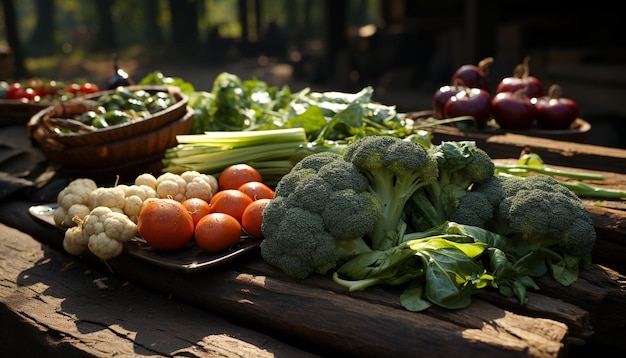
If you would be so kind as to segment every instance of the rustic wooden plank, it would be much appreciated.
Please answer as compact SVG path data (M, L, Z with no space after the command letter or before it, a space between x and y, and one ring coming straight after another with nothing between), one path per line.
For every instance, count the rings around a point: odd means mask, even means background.
M309 283L274 274L274 269L267 270L273 275L251 273L239 266L252 261L259 267L270 267L255 255L214 270L190 275L159 268L124 255L111 260L104 266L92 255L86 255L81 259L103 272L108 269L125 279L192 305L250 327L309 346L326 347L330 353L351 356L371 357L392 354L405 356L432 353L433 343L451 354L468 354L480 356L498 356L559 357L566 350L568 329L564 323L542 318L524 318L520 315L489 304L484 307L477 305L460 314L474 317L461 320L464 324L457 323L453 318L448 321L420 313L409 312L397 306L397 295L393 306L368 302L345 292L339 293ZM48 230L46 239L59 243L61 234ZM452 318L457 312L449 312ZM93 322L101 322L92 317ZM111 306L108 302L101 305Z
M448 311L435 308L424 313L410 313L399 308L397 292L384 288L373 288L360 292L348 293L326 277L316 277L299 281L285 277L254 255L243 258L217 271L195 275L180 274L149 266L124 255L109 262L109 268L127 279L159 292L170 294L205 310L256 326L280 336L289 337L290 341L303 340L309 344L321 341L332 346L333 342L343 342L337 349L353 347L344 340L353 342L366 352L379 352L385 344L372 339L367 342L355 341L353 337L345 336L345 332L354 332L352 327L340 319L347 313L337 308L344 305L351 306L357 303L373 307L365 310L353 309L347 312L348 321L363 320L361 314L371 312L366 320L377 322L377 314L386 315L387 311L420 317L429 317L426 322L441 322L445 328L443 342L455 341L460 338L449 332L459 335L472 328L477 336L494 337L485 326L496 327L505 336L497 338L506 346L493 347L492 342L482 341L461 344L464 350L473 350L478 354L497 348L499 354L517 352L519 347L524 347L522 355L530 354L545 336L534 331L552 332L559 331L558 326L566 324L568 332L559 345L579 344L589 336L590 329L596 332L596 320L589 317L599 317L598 312L608 312L616 305L626 306L626 298L617 294L605 294L606 289L593 285L587 288L574 285L570 288L554 287L558 297L551 297L550 291L543 288L535 294L540 295L535 306L521 307L513 301L500 298L497 304L488 300L490 309L500 313L496 317L536 317L560 324L546 327L544 322L536 323L527 336L538 335L532 342L527 342L517 334L512 342L508 319L493 322L482 314L481 303L461 311ZM16 221L22 230L38 231L37 236L58 247L61 239L52 237L50 229L44 230L42 224L31 227L24 216L25 209L12 209L12 213L21 212ZM385 330L396 329L397 337L402 336L402 330L431 329L405 318L395 326L387 325L384 319L381 324ZM302 328L294 325L293 320L302 321L307 319L313 322L323 321L324 325ZM562 299L569 296L594 303L580 306ZM93 266L105 270L109 269L87 255L84 260ZM612 278L610 292L616 289L617 281L625 279L619 275ZM618 316L611 325L624 328L624 319ZM281 310L281 318L277 321L273 311ZM469 319L472 315L482 317L482 321ZM608 299L603 300L594 298L599 293ZM447 325L461 327L451 331ZM623 292L623 287L617 286L617 292ZM344 332L343 336L332 329ZM429 339L434 340L436 336L430 335ZM327 309L330 317L324 316ZM300 311L292 313L291 309Z
M0 225L0 292L2 331L0 335L0 350L3 356L45 356L49 357L74 356L173 356L268 357L282 356L311 357L315 355L289 345L266 334L233 324L208 312L171 299L166 295L146 290L123 279L104 274L35 240L31 237L5 225Z

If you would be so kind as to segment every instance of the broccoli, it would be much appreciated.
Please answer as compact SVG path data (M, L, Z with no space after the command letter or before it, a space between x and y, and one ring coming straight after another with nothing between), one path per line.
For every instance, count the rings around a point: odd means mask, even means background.
M436 159L438 168L438 179L422 187L412 195L405 209L408 223L412 230L421 231L437 226L448 220L449 216L455 211L460 199L466 195L472 185L482 183L494 176L494 163L487 153L476 146L474 141L463 141L455 142L445 141L438 145L428 148L429 153Z
M396 246L402 239L399 234L398 227L404 223L404 207L411 196L419 189L435 181L438 174L437 161L421 145L410 141L388 136L367 136L356 141L347 146L343 155L345 160L354 164L368 180L368 189L378 200L382 208L383 213L381 218L375 223L374 228L367 236L370 241L370 246L376 250L384 250Z
M395 137L383 136L368 136L351 143L342 155L334 152L322 152L308 155L295 164L290 172L281 178L276 187L274 200L264 209L262 229L265 238L261 244L261 253L265 261L281 269L290 276L304 278L313 273L324 274L339 263L345 261L362 252L387 249L395 246L402 241L404 218L403 210L407 200L414 191L437 178L437 163L424 148L418 144Z
M324 274L336 266L339 261L346 260L360 252L371 250L362 238L371 230L382 215L381 207L375 196L369 192L367 180L354 165L346 161L338 154L330 152L322 152L307 156L298 162L277 184L274 198L264 210L262 229L264 237L260 247L262 258L291 277L303 279L314 273Z
M576 194L561 185L556 179L544 174L537 174L526 177L520 177L500 174L481 185L477 185L460 201L456 211L450 216L450 220L463 224L479 226L508 238L498 247L506 253L520 258L526 255L540 255L549 266L555 279L566 286L577 280L579 268L588 266L591 262L591 253L595 243L596 235L591 216Z

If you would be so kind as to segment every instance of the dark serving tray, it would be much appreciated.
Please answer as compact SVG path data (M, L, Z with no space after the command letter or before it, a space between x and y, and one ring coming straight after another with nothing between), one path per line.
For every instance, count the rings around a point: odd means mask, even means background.
M192 240L186 247L180 250L169 252L156 250L147 245L141 238L132 239L125 245L123 254L125 254L161 267L181 272L190 273L210 269L239 257L247 253L256 249L260 245L261 240L251 238L247 235L243 234L238 244L226 250L216 253L203 252ZM54 211L58 206L55 204L38 205L30 206L28 210L30 215L42 223L62 232L66 229L55 225L53 217Z

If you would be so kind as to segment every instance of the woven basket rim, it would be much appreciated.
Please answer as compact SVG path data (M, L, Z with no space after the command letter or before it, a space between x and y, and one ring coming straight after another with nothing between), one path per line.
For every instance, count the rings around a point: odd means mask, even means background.
M52 140L68 146L79 146L103 143L111 140L111 138L120 139L131 137L138 134L156 129L184 115L188 101L188 96L175 86L127 86L123 87L133 92L143 90L153 93L166 92L170 94L176 102L165 109L154 113L149 117L122 124L100 129L90 132L74 132L70 133L54 132L43 123L44 119L56 112L63 112L64 103L46 107L34 115L28 123L29 130L32 136L36 132L35 139L40 142ZM99 92L64 102L68 106L74 103L82 103L93 100L105 95L115 93L116 89Z

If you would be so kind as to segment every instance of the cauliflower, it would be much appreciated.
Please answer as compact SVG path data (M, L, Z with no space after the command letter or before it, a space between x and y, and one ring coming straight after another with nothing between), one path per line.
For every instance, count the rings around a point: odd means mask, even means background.
M178 174L168 172L161 175L156 179L156 185L155 189L159 198L170 198L175 200L181 202L189 198L200 198L208 202L218 190L218 183L216 178L208 174L204 174L194 171L188 171Z
M92 253L103 260L107 260L117 256L122 252L124 243L134 237L137 233L137 226L129 217L122 213L114 211L107 207L102 206L98 206L91 211L85 218L82 224L82 229L83 241L86 237L87 246ZM72 243L71 240L68 244Z
M91 210L97 207L102 206L107 207L115 211L119 212L123 212L125 204L125 195L124 186L117 186L113 187L99 187L95 190L94 190L89 194L88 205Z
M88 203L88 199L91 192L97 188L97 184L92 179L80 178L72 181L58 193L57 198L58 209L55 212L53 217L56 224L62 227L72 227L78 225L72 220L74 216L84 217L89 212L84 209Z
M196 171L186 171L179 175L186 181L185 199L194 198L199 198L209 202L213 195L217 192L219 188L217 179L214 176L200 173Z
M157 179L152 174L148 173L143 173L136 177L134 184L137 185L145 185L150 187L156 190L157 184Z
M77 256L83 254L87 250L88 246L88 238L83 235L82 226L76 225L66 230L64 236L63 243L63 247L69 254Z
M187 182L177 174L167 172L161 175L157 178L156 185L156 189L157 195L161 198L170 198L180 202L184 201L185 197L186 188Z
M124 212L133 222L137 223L138 217L141 210L143 206L145 201L150 198L156 198L157 196L156 192L154 188L150 186L142 184L138 185L135 184L124 187L125 191L125 197Z

